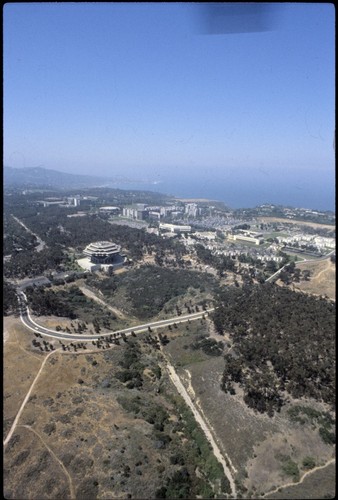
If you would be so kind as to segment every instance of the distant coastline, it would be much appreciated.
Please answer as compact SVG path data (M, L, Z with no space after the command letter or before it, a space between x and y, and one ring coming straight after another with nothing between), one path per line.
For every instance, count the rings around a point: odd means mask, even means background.
M205 198L185 198L175 197L177 200L182 202L189 203L197 203L212 202L216 202L220 203L220 200L216 200Z
M292 207L299 207L316 210L335 212L335 184L332 180L332 172L323 172L319 182L317 177L309 172L306 177L295 174L292 178L256 177L252 176L244 178L232 177L211 177L189 176L183 172L181 176L169 175L160 180L142 181L135 179L117 179L113 177L98 177L87 175L72 174L44 168L28 168L20 169L4 167L4 185L15 185L27 183L37 186L42 185L52 187L67 187L71 188L82 187L109 187L117 189L136 190L155 192L186 202L213 202L222 203L233 209L252 208L266 203Z

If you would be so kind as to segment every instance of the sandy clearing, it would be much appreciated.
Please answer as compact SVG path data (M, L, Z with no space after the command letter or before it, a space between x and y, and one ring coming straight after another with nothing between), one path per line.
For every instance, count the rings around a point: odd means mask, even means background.
M6 316L4 317L3 318L3 341L4 345L7 342L12 340L14 333L15 335L14 329L15 327L18 323L18 318L11 316ZM13 340L16 341L16 339Z
M306 221L293 219L284 218L272 217L257 217L258 222L273 222L288 223L300 225L311 226L317 228L324 228L331 229L332 231L336 230L334 225L324 224Z

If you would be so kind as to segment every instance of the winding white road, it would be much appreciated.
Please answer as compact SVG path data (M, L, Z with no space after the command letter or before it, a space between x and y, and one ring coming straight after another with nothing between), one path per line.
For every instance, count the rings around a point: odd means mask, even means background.
M125 334L126 336L131 335L132 332L139 333L146 331L153 328L162 328L171 325L200 319L207 316L209 312L213 312L214 308L209 308L208 310L190 314L177 316L171 318L134 326L119 330L98 334L87 335L83 334L80 335L55 331L57 330L50 329L39 324L32 318L27 303L27 298L24 292L19 291L18 296L20 311L20 319L25 326L34 332L42 335L59 339L66 340L95 341L112 336L119 337Z

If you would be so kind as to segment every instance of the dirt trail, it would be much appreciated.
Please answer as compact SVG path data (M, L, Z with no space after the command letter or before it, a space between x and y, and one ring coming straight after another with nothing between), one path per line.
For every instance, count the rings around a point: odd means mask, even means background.
M35 249L38 252L42 251L46 245L46 244L38 235L34 233L19 219L13 215L12 216L15 220L18 223L28 232L34 236L37 240L39 244Z
M261 496L264 498L268 495L270 495L279 491L282 489L289 487L298 485L302 483L307 476L318 470L325 468L330 464L335 462L336 458L332 458L325 464L321 466L317 466L304 473L304 474L300 479L298 482L292 482L284 484L268 492Z
M28 400L37 381L47 361L51 355L59 351L61 349L57 349L55 350L50 352L44 359L39 370L26 395L17 414L10 430L6 438L3 443L4 447L7 445L11 438L15 430L22 413Z
M64 465L62 461L57 457L53 451L47 444L38 432L30 426L28 425L21 425L18 427L23 427L28 429L34 433L41 441L46 448L53 457L59 464L67 477L69 484L70 492L70 496L71 500L76 498L74 489L72 479L70 475Z
M126 319L126 316L118 309L111 306L101 299L92 291L86 287L82 286L78 288L83 292L83 294L109 309L111 311L119 318L122 319Z
M234 479L230 470L208 426L198 410L192 401L187 391L183 385L173 366L169 362L165 356L166 363L170 378L175 386L179 393L182 397L193 413L196 420L201 427L207 438L212 447L215 456L222 466L225 474L229 481L232 495L236 498L236 488Z

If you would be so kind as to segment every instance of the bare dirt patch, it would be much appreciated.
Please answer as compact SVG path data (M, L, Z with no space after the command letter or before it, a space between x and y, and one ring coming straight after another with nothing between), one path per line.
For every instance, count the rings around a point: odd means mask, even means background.
M326 295L335 301L336 295L336 266L329 259L318 262L311 262L297 263L297 266L302 270L308 270L312 273L309 281L303 281L294 284L294 288L310 294L322 295Z
M256 219L260 222L278 222L291 224L300 225L310 226L316 228L322 228L331 229L332 231L336 230L334 225L324 224L306 221L300 220L291 219L274 217L260 217Z

